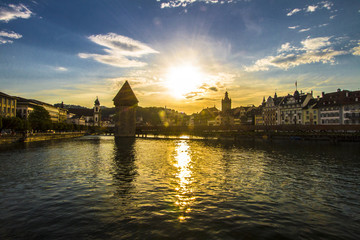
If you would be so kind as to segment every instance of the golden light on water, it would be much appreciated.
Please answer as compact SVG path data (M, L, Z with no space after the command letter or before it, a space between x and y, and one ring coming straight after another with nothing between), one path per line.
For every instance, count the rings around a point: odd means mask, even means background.
M175 162L174 166L176 167L178 171L177 176L177 180L178 186L176 187L177 195L176 194L177 200L175 203L178 207L180 211L180 215L178 218L180 222L186 220L186 214L191 211L190 204L196 199L192 194L191 186L192 180L191 157L189 153L190 147L186 140L182 140L177 143L175 150Z
M179 98L186 97L186 95L198 91L201 86L205 83L206 79L205 75L199 67L189 64L171 67L167 71L165 78L165 82L166 86L174 97Z

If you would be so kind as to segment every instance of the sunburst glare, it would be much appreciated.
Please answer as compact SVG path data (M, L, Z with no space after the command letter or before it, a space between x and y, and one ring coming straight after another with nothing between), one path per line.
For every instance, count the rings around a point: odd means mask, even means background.
M184 65L170 67L167 72L165 78L165 84L166 86L174 97L179 98L185 97L189 94L199 91L201 86L205 83L206 79L205 75L199 67L188 64Z

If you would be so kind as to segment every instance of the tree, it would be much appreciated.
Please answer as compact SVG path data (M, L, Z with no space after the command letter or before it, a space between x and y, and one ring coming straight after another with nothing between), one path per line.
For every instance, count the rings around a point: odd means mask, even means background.
M30 113L29 117L29 121L31 125L31 127L35 130L42 130L42 131L46 130L51 129L51 120L49 112L43 107L39 106L34 106L34 108L33 112Z

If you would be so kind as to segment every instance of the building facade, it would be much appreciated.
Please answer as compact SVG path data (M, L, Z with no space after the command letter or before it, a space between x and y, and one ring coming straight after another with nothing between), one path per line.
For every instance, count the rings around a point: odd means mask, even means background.
M276 93L275 92L274 97L269 96L265 103L263 103L263 117L264 125L279 125L280 123L280 109L279 105L283 99L283 97L278 97Z
M310 99L309 103L303 108L302 114L303 118L302 120L302 124L307 125L318 125L319 123L318 105L318 103L319 99Z
M0 92L0 116L3 117L16 117L17 100L16 97L11 96L7 94Z
M66 120L67 110L62 108L53 106L53 105L36 100L32 99L27 99L19 97L17 97L17 112L18 116L24 119L28 119L29 115L33 111L35 106L39 106L42 107L49 112L50 118L53 123L65 122Z
M284 97L283 98L279 105L280 109L280 125L299 124L303 124L303 108L306 108L307 105L312 98L312 93L305 94L301 93L300 93L296 90L293 95L288 95Z

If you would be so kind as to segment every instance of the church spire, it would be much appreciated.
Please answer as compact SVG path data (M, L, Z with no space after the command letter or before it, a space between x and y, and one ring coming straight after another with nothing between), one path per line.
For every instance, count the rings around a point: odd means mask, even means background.
M228 96L228 92L226 90L224 99L222 99L222 112L229 112L231 109L231 100Z

